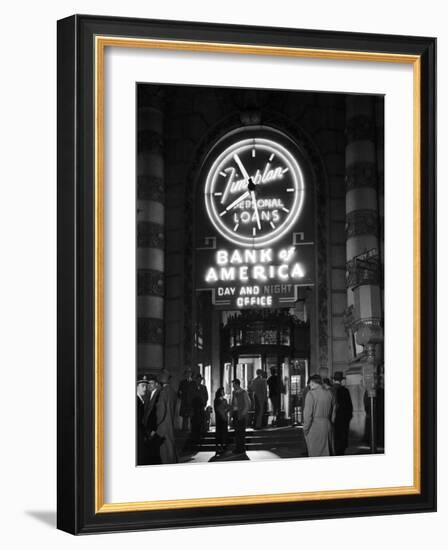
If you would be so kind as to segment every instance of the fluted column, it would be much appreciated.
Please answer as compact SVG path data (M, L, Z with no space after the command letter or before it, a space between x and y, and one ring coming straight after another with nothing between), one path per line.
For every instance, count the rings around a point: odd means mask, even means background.
M372 401L375 393L375 368L378 360L382 355L383 330L382 325L381 267L379 244L379 211L375 100L371 97L363 96L348 96L346 100L346 125L347 131L346 154L346 244L347 326L351 343L354 334L357 346L362 346L365 353L363 360L347 370L346 376L347 386L351 394L353 405L353 416L351 424L352 435L360 438L364 436L366 414L362 389L367 388ZM372 453L376 446L372 445Z
M375 104L373 98L365 96L348 96L346 104L347 130L346 161L346 248L347 270L347 305L352 307L353 328L355 333L361 324L370 324L373 330L381 330L382 307L380 290L379 247L379 221L377 183L377 171L375 131L376 127Z
M164 324L164 261L165 221L164 188L163 128L164 122L163 110L164 104L163 91L157 87L140 87L138 97L138 139L137 210L137 361L139 374L158 371L163 368Z

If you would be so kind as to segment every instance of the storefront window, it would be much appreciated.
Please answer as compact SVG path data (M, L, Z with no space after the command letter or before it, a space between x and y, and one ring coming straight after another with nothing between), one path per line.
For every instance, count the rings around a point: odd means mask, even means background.
M273 329L264 331L262 338L262 343L266 345L277 345L277 330L271 330Z
M291 345L290 331L289 327L282 327L280 331L280 345L283 345L287 346Z
M246 331L245 344L248 345L254 345L261 344L262 342L262 331L260 330L248 330Z

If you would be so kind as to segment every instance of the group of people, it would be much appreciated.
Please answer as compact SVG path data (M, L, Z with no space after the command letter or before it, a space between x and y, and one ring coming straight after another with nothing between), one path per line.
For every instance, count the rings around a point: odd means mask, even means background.
M137 464L167 464L179 462L175 439L176 412L178 399L180 403L179 414L182 420L182 431L190 434L189 441L193 444L199 443L203 434L207 431L211 407L207 407L208 393L201 374L194 376L191 369L186 369L184 379L180 382L177 393L170 385L170 374L163 370L156 376L143 377L137 381ZM348 445L349 426L353 411L350 393L342 383L344 377L342 372L335 372L332 380L324 379L318 374L311 376L304 394L303 429L309 456L343 455ZM242 388L239 378L232 381L232 393L230 404L226 398L223 386L217 389L213 403L216 423L216 447L218 456L227 449L229 419L232 423L235 431L235 444L232 452L236 454L245 453L246 430L249 425L249 413L254 407L253 428L258 429L264 427L267 416L268 398L271 403L274 425L277 421L280 408L282 383L276 369L272 367L270 378L266 377L261 369L257 370L256 376L249 384L248 391Z
M208 417L207 403L209 398L207 387L203 383L203 377L199 372L193 377L192 369L187 368L184 373L184 378L180 383L178 389L177 396L180 400L180 407L179 414L182 419L182 431L191 433L190 442L194 444L199 443L201 437L207 430L209 418Z
M349 391L342 383L344 378L343 373L338 371L334 373L333 380L323 379L320 375L316 374L310 377L307 389L305 393L303 419L303 429L308 452L308 456L320 456L343 455L348 447L349 426L353 413L353 407Z
M261 369L256 370L256 376L249 384L248 389L254 403L254 420L253 425L254 429L260 429L266 425L268 408L268 398L271 404L272 423L273 427L279 423L279 416L281 408L281 396L285 391L285 387L280 376L275 367L270 367L270 377L267 377L267 373Z
M216 423L216 454L219 455L226 451L228 440L228 432L229 414L235 431L235 441L233 450L233 454L244 454L246 450L246 429L248 425L249 413L251 406L251 402L247 391L241 387L241 383L239 379L233 379L232 384L233 391L230 405L225 397L224 388L220 387L216 392L214 402L214 407Z
M137 465L156 464L167 464L179 462L176 448L174 430L177 399L177 395L170 385L170 376L168 372L162 370L157 377L153 376L143 377L137 381Z
M271 367L271 374L268 379L262 369L257 369L255 378L250 381L247 391L241 387L241 381L235 378L232 382L232 394L230 403L226 401L224 387L219 387L215 395L214 406L216 425L216 441L217 455L222 454L226 449L228 438L228 432L229 416L235 431L235 443L232 453L237 454L244 454L246 449L246 430L249 425L249 412L254 408L253 429L260 429L264 427L267 419L268 397L271 402L273 419L272 425L276 425L280 409L282 386L281 379L274 367Z
M206 387L203 383L203 378L200 373L193 377L191 369L186 369L185 378L181 381L177 393L170 384L171 376L167 371L162 370L157 376L144 376L137 381L137 461L139 465L154 464L169 464L178 462L178 454L175 439L175 432L178 398L180 401L180 407L179 414L182 419L182 431L191 433L190 443L198 443L203 433L207 431L207 412L208 392Z

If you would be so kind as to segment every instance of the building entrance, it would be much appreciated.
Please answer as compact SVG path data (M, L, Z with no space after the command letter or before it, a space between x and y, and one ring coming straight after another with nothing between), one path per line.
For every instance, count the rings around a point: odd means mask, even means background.
M224 315L225 322L220 331L222 371L222 383L227 399L231 399L233 378L239 378L242 387L246 389L254 402L251 392L251 382L257 375L257 370L261 370L267 383L266 404L266 412L270 422L278 425L297 424L301 422L303 405L302 398L308 374L309 354L309 323L301 319L290 310L285 309L230 312Z

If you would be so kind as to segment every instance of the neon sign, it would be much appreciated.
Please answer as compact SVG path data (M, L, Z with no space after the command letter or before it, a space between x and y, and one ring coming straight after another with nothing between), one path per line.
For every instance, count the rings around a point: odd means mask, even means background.
M278 259L283 262L278 265L272 263L274 258L274 252L272 248L259 250L253 249L235 250L231 252L224 250L218 250L215 255L216 265L209 267L205 275L205 283L215 283L229 281L238 281L246 283L250 281L263 282L273 279L278 279L282 281L293 280L298 283L305 275L304 270L300 262L296 262L291 264L286 263L294 254L294 248L292 247L288 250L281 250L278 255Z
M304 281L308 281L305 264L298 259L296 247L290 247L277 250L273 248L253 249L217 249L211 257L211 264L205 267L203 281L204 289L209 288L213 290L218 301L226 303L230 300L237 308L246 307L272 307L274 303L274 297L288 297L295 296L296 287L301 286Z
M314 285L314 220L313 193L305 193L305 173L297 160L304 157L297 145L279 131L264 126L237 130L225 136L211 151L204 165L200 180L202 192L197 194L197 216L195 277L197 291L211 291L213 304L217 307L232 309L264 307L288 307L298 299L298 287Z
M305 194L305 186L303 174L296 160L289 150L281 144L270 139L255 137L238 141L227 147L214 161L207 175L205 186L205 205L208 216L217 232L233 245L259 248L269 246L280 239L290 230L300 217Z

